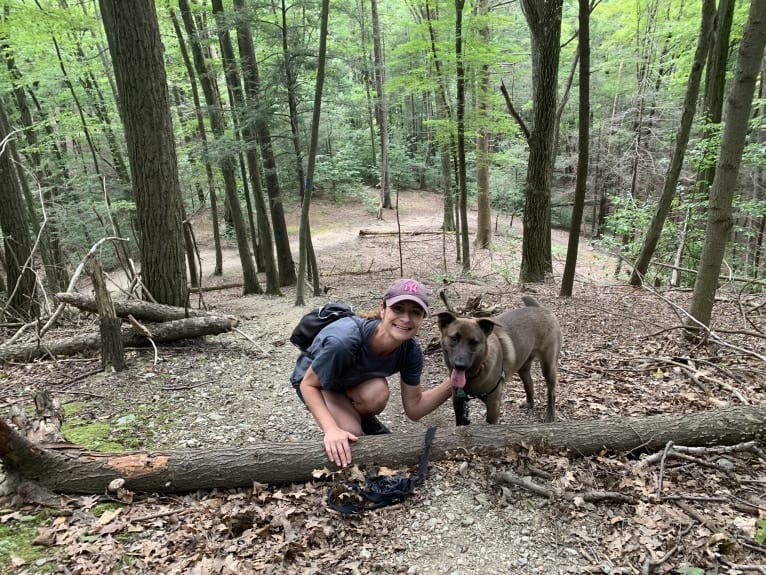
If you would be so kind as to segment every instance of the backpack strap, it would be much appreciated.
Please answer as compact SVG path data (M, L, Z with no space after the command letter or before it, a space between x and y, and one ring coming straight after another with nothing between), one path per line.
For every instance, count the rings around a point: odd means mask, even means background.
M334 487L328 490L327 503L330 508L344 514L353 514L394 504L402 501L413 492L416 485L426 477L427 473L431 444L437 428L433 426L426 431L424 454L423 452L417 472L410 477L396 476L378 476L367 478L364 489L357 484L345 482L341 485L346 489L354 492L366 501L360 504L354 503L343 504L338 502L338 490Z

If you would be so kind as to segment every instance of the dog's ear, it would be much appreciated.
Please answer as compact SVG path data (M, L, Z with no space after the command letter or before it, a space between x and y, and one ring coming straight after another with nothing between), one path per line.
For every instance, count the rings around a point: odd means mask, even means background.
M487 336L491 334L495 327L499 325L493 319L483 318L476 321L481 329Z
M438 326L440 330L444 329L449 325L456 320L456 316L448 311L444 311L437 314Z

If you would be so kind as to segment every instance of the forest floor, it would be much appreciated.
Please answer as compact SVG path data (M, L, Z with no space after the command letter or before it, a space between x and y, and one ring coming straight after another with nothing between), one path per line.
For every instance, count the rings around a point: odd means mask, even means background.
M585 457L515 447L491 457L465 453L431 463L428 476L402 504L345 517L326 507L328 480L176 495L136 494L130 504L96 496L68 497L57 512L0 500L0 571L11 574L50 572L78 574L131 573L194 574L249 573L395 574L432 575L594 573L765 573L766 547L757 542L758 524L766 531L766 461L762 443L728 453L712 450L650 463L643 456L611 452ZM129 350L126 372L102 373L96 355L0 366L0 412L4 418L11 405L31 406L33 393L47 387L67 405L69 440L92 442L98 425L102 449L205 449L276 442L321 442L321 434L287 382L298 352L287 340L301 314L327 300L350 302L359 311L376 309L387 285L399 275L400 256L404 275L418 278L431 288L433 311L444 309L436 294L442 289L451 305L462 309L475 297L486 311L521 306L521 295L530 294L556 313L563 331L557 411L560 422L667 413L682 414L731 405L766 405L765 341L752 333L764 333L763 297L722 289L713 313L720 340L695 347L679 336L689 291L635 289L613 275L615 261L582 243L573 298L557 297L567 243L567 233L553 232L554 275L549 283L521 286L517 283L521 246L521 222L498 216L492 249L472 249L470 273L454 260L454 240L435 234L409 235L405 232L438 231L443 213L439 195L407 191L398 195L402 245L394 235L359 235L360 230L388 232L398 229L394 211L385 211L382 221L365 204L341 205L316 201L312 209L312 233L326 296L308 298L307 308L295 307L295 288L284 289L284 296L241 296L238 288L206 292L192 303L238 317L241 331L157 348ZM396 433L423 434L429 426L454 427L450 402L416 424L405 417L394 376L390 403L380 418ZM517 377L507 383L501 424L542 423L545 392L538 369L534 371L538 403L529 413L520 409L524 391ZM204 286L241 281L235 243L225 245L224 277L212 277L213 255L205 224L194 225L202 249ZM425 387L435 385L447 375L438 348L438 328L429 316L419 335L426 354ZM497 481L495 472L508 470L576 497L551 499ZM56 334L97 331L93 317L73 314ZM620 492L633 500L588 501L586 491ZM481 403L471 402L472 425L484 425ZM24 532L37 537L34 547L15 543Z

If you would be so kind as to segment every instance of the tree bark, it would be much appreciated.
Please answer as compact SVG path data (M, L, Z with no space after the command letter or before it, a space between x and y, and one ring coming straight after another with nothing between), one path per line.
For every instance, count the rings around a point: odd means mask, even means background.
M456 109L457 131L456 137L457 141L457 182L459 198L459 233L461 248L462 269L465 274L470 270L470 251L467 214L467 196L465 142L465 91L466 77L464 64L463 41L463 13L465 0L455 0L455 45L456 67L456 96L457 104Z
M103 369L111 368L116 371L122 371L126 367L123 342L121 335L121 321L116 314L112 300L103 277L103 270L99 260L95 259L92 264L91 278L96 295L95 299L98 310L99 320L99 332L101 339L102 360L101 364Z
M183 231L183 206L178 174L177 160L162 44L155 4L149 0L135 0L127 3L111 0L100 0L101 13L112 59L119 93L119 102L129 156L132 183L141 240L140 244L141 270L144 286L156 301L171 305L185 305L188 296Z
M249 487L254 481L274 484L310 481L314 470L329 467L321 442L266 443L256 447L228 447L206 450L181 450L123 453L97 453L80 450L49 450L33 444L18 434L4 421L0 419L0 457L9 469L24 479L32 480L54 491L73 493L103 493L114 479L125 479L125 489L143 492L181 492L202 489ZM672 414L521 426L491 425L474 425L438 430L432 445L432 459L446 459L456 452L491 453L521 443L551 450L566 450L575 455L591 455L606 450L616 452L660 450L670 441L679 445L695 446L728 445L763 438L766 431L766 406L750 406L707 411L682 415ZM424 435L402 434L363 437L351 446L355 463L381 465L394 468L418 463L424 447Z
M490 162L489 149L490 135L488 125L490 105L490 67L488 63L482 63L479 70L479 82L477 100L478 113L481 123L476 140L477 218L477 229L474 244L477 248L484 249L490 248L492 239L490 190L489 179L489 166ZM488 22L490 9L488 0L480 0L477 7L479 17L484 20L478 33L482 43L489 46L490 42L490 31Z
M529 147L528 169L525 190L525 205L520 282L541 282L552 270L550 206L554 157L555 118L557 106L558 75L562 10L562 0L522 0L522 7L530 31L532 50L534 121L528 141Z
M220 317L221 314L200 310L158 304L135 299L137 300L115 301L114 308L117 316L126 318L130 315L139 320L151 322L164 322L194 317ZM55 295L57 300L76 307L84 311L98 313L98 307L95 298L83 294L70 292L63 292Z
M371 18L373 30L373 38L376 96L376 114L381 144L380 206L378 218L382 220L382 209L391 209L390 178L388 160L388 150L389 146L388 133L388 109L385 91L385 64L382 45L383 41L380 26L378 10L378 0L371 0Z
M571 226L569 234L565 267L562 276L560 292L560 297L572 297L572 293L576 268L587 187L588 172L590 157L590 40L590 8L588 0L578 0L578 29L579 89L578 134L578 154L574 201Z
M245 90L250 108L257 110L254 120L256 136L260 150L266 188L269 199L269 206L277 256L280 287L295 285L297 279L295 265L289 241L284 211L284 204L278 176L278 169L269 126L269 120L273 114L262 92L260 78L250 23L246 10L245 0L234 0L234 7L238 15L236 19L237 38Z
M146 326L150 332L150 338L155 342L164 342L197 337L205 335L214 335L230 331L237 324L237 320L231 317L211 316L175 320ZM0 347L0 362L15 361L27 362L33 359L49 355L54 356L69 355L89 350L100 349L102 342L101 337L97 334L69 338L65 340L16 345L5 347ZM140 347L149 345L149 338L125 327L122 331L123 347Z
M35 293L35 274L32 267L32 242L28 232L29 228L27 212L23 202L20 184L7 145L12 136L5 112L0 102L0 139L4 144L0 149L0 204L4 207L0 212L0 228L3 234L4 254L4 265L7 275L7 286L8 292L7 301L0 309L0 317L9 309L14 316L26 319L39 317L39 305Z
M235 168L235 163L232 157L225 154L220 160L220 167L223 178L226 197L232 217L244 281L243 295L263 293L257 275L247 238L247 229L241 207L237 190ZM189 37L192 50L193 61L203 90L203 94L208 110L211 128L214 135L219 140L225 138L225 125L214 74L208 70L198 32L195 26L188 0L179 0L179 8L184 26Z

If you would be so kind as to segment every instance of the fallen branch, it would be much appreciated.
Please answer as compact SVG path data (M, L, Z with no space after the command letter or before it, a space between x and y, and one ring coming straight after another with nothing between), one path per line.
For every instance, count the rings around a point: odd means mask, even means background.
M36 358L47 356L63 356L101 348L101 338L99 334L93 334L61 340L23 344L0 348L0 361L29 361ZM152 335L151 340L155 342L164 342L210 335L214 335L230 331L237 324L237 320L231 317L212 316L208 317L198 317L152 324L150 331ZM145 335L135 333L132 329L122 328L123 347L139 347L146 346L149 340Z
M430 230L408 231L377 231L360 229L358 235L362 237L369 236L407 236L430 235L442 235L445 233L441 230Z
M598 491L574 492L552 487L545 487L535 482L530 478L525 478L517 475L511 472L506 471L495 473L496 480L523 488L535 494L551 499L574 501L579 499L590 502L607 500L622 503L635 503L635 498L618 492Z
M130 315L139 320L150 322L164 322L189 318L202 317L221 317L221 315L212 312L171 306L135 299L121 301L114 301L115 314L119 317L126 318ZM62 292L55 295L56 299L62 302L76 307L86 312L99 313L95 299L86 295L74 292Z

